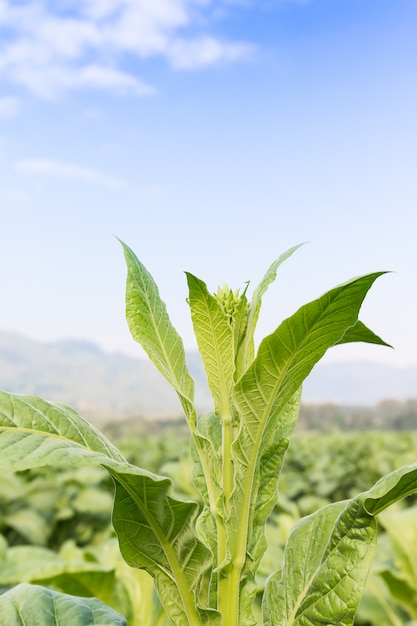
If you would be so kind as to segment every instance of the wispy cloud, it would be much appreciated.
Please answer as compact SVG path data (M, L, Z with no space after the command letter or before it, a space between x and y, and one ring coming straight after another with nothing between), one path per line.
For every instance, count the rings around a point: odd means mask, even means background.
M212 37L205 36L189 40L177 38L170 47L169 53L172 66L179 69L193 69L214 64L220 62L231 62L248 55L249 49L247 45L237 44L223 43Z
M22 173L42 177L46 176L55 178L66 179L101 185L113 190L119 189L125 186L124 181L104 174L94 169L87 168L74 164L64 163L49 159L23 159L15 162L15 170Z
M201 17L216 4L215 0L67 0L63 3L54 3L47 0L27 0L17 4L11 0L0 0L0 77L25 87L38 96L53 99L65 90L87 87L141 95L152 93L153 89L131 69L134 60L136 67L148 57L161 57L176 69L194 69L217 63L234 61L247 57L252 49L245 43L221 40L204 31L198 34L196 29L209 28L209 20Z

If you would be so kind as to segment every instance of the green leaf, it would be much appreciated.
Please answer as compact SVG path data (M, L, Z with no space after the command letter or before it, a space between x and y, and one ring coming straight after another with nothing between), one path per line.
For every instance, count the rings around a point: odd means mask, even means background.
M394 471L380 480L372 487L350 500L330 505L303 519L295 525L287 542L283 569L270 577L267 582L264 598L264 626L304 626L322 623L341 626L352 626L375 552L377 533L375 515L402 498L417 490L417 464Z
M171 323L164 303L160 297L158 288L153 278L129 247L121 241L123 247L128 270L126 289L126 315L130 330L134 339L140 343L150 358L176 391L188 420L201 465L207 485L207 497L211 502L206 504L210 508L217 499L217 486L208 468L209 460L212 455L212 443L198 431L196 421L197 417L194 402L194 382L188 371L183 344L181 339Z
M268 288L274 281L276 277L277 271L282 264L303 244L299 244L291 248L284 253L272 263L253 294L249 308L246 332L238 357L239 361L239 368L240 375L247 368L254 358L254 335L262 303L262 299Z
M130 567L121 556L116 540L109 540L96 546L85 549L89 557L94 557L101 563L114 568L115 582L112 601L106 601L109 605L123 614L127 619L129 626L161 626L169 623L164 610L163 610L155 592L154 582L151 576L145 571Z
M381 523L388 536L394 552L394 565L388 569L381 569L380 574L393 597L405 608L412 619L417 620L417 557L414 550L409 547L417 545L417 530L416 507L412 507L392 514L385 513L382 517Z
M0 595L0 609L1 623L8 626L91 626L95 625L128 626L125 618L99 600L92 598L82 598L65 594L39 586L23 583Z
M36 544L42 545L46 544L49 534L49 525L48 520L43 517L38 511L28 507L22 507L21 509L2 515L2 523L10 527L29 542Z
M60 554L48 549L35 546L15 546L8 549L4 559L0 562L0 586L13 585L23 582L28 582L53 587L59 591L79 596L93 596L97 597L107 604L113 607L113 592L115 584L114 572L111 567L99 564L95 561L85 559L79 554L80 550L74 549L71 558L64 558L65 550ZM65 551L68 552L68 544Z
M204 450L197 463L197 470L194 474L204 499L204 510L199 522L199 535L203 539L213 555L214 568L225 559L226 554L224 550L226 543L224 524L224 498L229 495L233 487L233 468L231 458L233 411L231 404L232 389L234 384L234 371L235 351L232 319L226 314L217 298L208 293L205 283L191 274L187 274L189 289L189 300L194 328L200 352L205 368L209 385L213 396L217 416L222 422L222 450L214 450L216 430L207 428L205 434L206 443L201 439L200 447ZM210 590L212 598L215 591L216 583L214 580ZM199 432L204 424L200 419Z
M356 342L364 342L373 344L382 345L388 347L393 347L387 343L368 328L359 320L352 326L353 327L348 328L346 332L336 345L347 343Z
M296 524L287 542L283 571L273 575L267 582L264 597L264 626L305 626L313 624L330 624L347 626L352 624L374 554L376 545L377 529L375 520L366 513L362 503L355 501L347 504L343 502L330 505L311 516L305 518Z
M240 434L233 446L233 460L235 471L235 487L230 501L229 549L234 561L245 563L244 569L249 572L251 560L256 564L261 554L249 554L248 545L260 546L251 539L258 531L254 525L257 494L263 471L262 459L268 445L268 432L280 429L282 438L288 437L294 426L294 420L282 421L283 409L300 387L303 381L328 349L339 341L350 327L356 323L361 304L368 290L381 272L357 278L328 292L316 300L302 307L292 316L283 322L274 333L265 338L262 342L255 360L235 386L235 402L240 418ZM231 584L236 585L237 575ZM237 592L233 589L230 593L235 596Z
M133 567L143 568L153 576L161 600L174 623L183 626L190 624L219 624L218 617L214 611L197 609L200 593L200 584L205 573L211 562L209 553L205 546L197 540L195 530L195 521L198 511L198 505L194 503L184 503L169 496L170 482L166 480L164 488L151 488L146 485L146 477L135 474L129 475L111 472L116 480L116 497L113 518L113 524L118 535L121 552L127 563ZM138 494L143 494L139 501Z
M248 320L250 311L250 307L248 303L246 293L249 285L248 281L243 292L239 297L239 300L236 306L233 319L233 329L235 352L235 367L234 378L236 382L241 376L245 368L242 346L247 334Z
M230 397L234 381L234 361L235 357L234 340L232 326L228 317L223 310L217 299L208 292L206 284L188 272L187 277L189 292L189 301L194 329L199 349L205 369L209 386L214 400L215 409L218 416L231 415Z
M386 569L380 573L381 576L386 585L391 597L395 599L411 618L417 619L417 602L415 584L412 584L396 572Z
M194 427L196 417L194 405L194 382L189 373L186 363L185 352L182 340L171 323L164 303L160 297L158 288L153 278L131 249L121 241L123 248L128 270L126 285L126 316L132 337L141 345L155 365L175 390L179 398L185 414Z
M263 446L263 452L259 462L256 478L256 497L251 524L253 531L248 541L247 552L250 556L248 560L244 571L255 572L267 546L265 538L265 523L277 501L277 494L278 482L284 458L289 442L288 436L293 430L298 419L301 397L301 387L285 406L278 419L279 428L273 428L274 422L270 422L264 435Z
M86 548L79 548L71 541L66 542L58 552L32 546L18 546L9 548L0 560L0 587L12 586L21 582L28 582L53 588L63 593L84 597L96 597L115 610L126 617L129 626L154 626L163 622L158 621L162 610L157 598L153 579L145 571L129 567L122 557L116 539L112 539Z
M102 454L107 458L122 462L126 460L118 449L114 446L93 426L86 421L73 409L65 405L46 401L35 396L20 396L0 391L0 420L1 436L0 445L7 446L7 455L0 456L0 471L17 471L22 464L22 469L39 466L38 459L48 458L47 462L39 463L46 465L65 460L71 465L72 458L67 449L77 447L80 455L86 450ZM22 450L20 442L24 442L25 457L22 457Z
M61 466L67 463L74 467L81 465L102 465L112 474L116 484L116 500L114 514L114 524L124 558L133 566L146 569L154 577L159 593L164 595L167 602L166 608L178 626L210 621L216 624L216 616L196 608L198 604L199 582L210 562L210 555L204 546L195 538L194 528L198 507L196 503L179 501L170 495L171 482L127 463L119 452L87 422L75 412L62 405L49 403L35 397L21 397L0 391L0 471L15 471L48 465Z
M388 588L377 574L372 572L368 580L359 606L358 615L359 623L367 623L376 625L381 624L385 626L404 626L404 616L399 606L390 594Z

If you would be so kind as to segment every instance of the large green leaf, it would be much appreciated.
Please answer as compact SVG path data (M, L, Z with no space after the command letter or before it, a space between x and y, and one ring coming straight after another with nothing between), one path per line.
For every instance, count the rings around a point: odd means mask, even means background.
M121 553L129 565L146 569L154 578L157 589L163 603L174 623L179 626L188 626L188 624L219 624L218 617L214 611L196 609L200 595L200 584L205 573L211 562L210 554L204 545L196 539L195 520L198 513L198 505L194 503L184 503L169 496L170 482L165 480L165 488L153 492L146 486L147 478L136 473L120 477L120 472L112 472L116 480L116 497L113 518L113 523L119 539ZM145 497L137 498L139 493L146 493Z
M229 545L230 553L235 561L243 564L249 574L252 563L256 564L262 555L263 544L252 540L253 533L258 534L257 526L265 522L259 515L255 516L257 497L264 470L262 460L270 444L270 433L280 429L282 439L288 437L294 426L294 420L283 421L284 408L297 391L313 367L330 347L336 344L358 320L358 315L363 299L380 272L354 279L328 292L316 300L302 307L292 316L283 322L276 331L262 341L255 360L235 386L235 401L241 423L241 431L233 446L233 459L235 470L235 486L230 502ZM253 619L241 614L241 624L253 624ZM236 573L233 578L229 577L230 585L236 586L238 578ZM239 594L235 589L230 589L233 598ZM230 576L226 565L225 575ZM248 545L253 548L249 554Z
M214 504L218 499L218 485L211 470L213 466L215 456L211 441L201 434L197 427L197 416L194 404L194 382L189 373L186 363L184 347L181 339L171 323L164 303L160 297L158 288L153 278L131 249L122 242L128 270L126 289L126 315L130 330L134 339L140 343L150 358L172 386L177 393L189 423L193 439L198 455L198 461L205 479L206 487L202 493L206 499L206 512L214 508Z
M125 618L96 598L82 598L61 593L41 586L23 583L0 595L0 610L1 624L5 626L102 626L106 625L113 626L128 626Z
M119 451L115 448L87 422L74 411L62 405L49 403L35 397L22 397L0 392L0 471L10 472L48 465L102 465L113 475L116 486L116 500L114 512L114 523L123 555L129 564L145 569L154 577L159 593L165 597L167 610L179 626L215 620L211 612L197 609L200 580L210 563L209 553L195 537L194 527L198 509L197 503L179 501L170 495L171 482L127 463Z
M35 396L20 396L0 391L0 416L1 442L0 471L16 471L21 464L23 469L57 463L66 461L70 465L78 457L69 453L68 449L77 448L79 456L96 452L116 461L125 462L124 458L120 451L114 446L93 426L86 421L74 410L66 405L49 402ZM74 465L81 465L77 461ZM7 454L3 453L7 449Z
M384 477L368 490L350 500L330 505L303 519L294 526L286 545L283 569L272 575L267 582L264 599L264 626L310 626L315 623L342 626L352 626L373 558L377 539L377 528L375 515L402 498L417 490L417 464L394 471Z
M165 304L160 297L158 288L153 278L131 249L121 241L123 248L128 270L126 285L126 316L132 337L141 345L155 365L168 381L177 393L185 413L193 426L196 418L194 404L194 382L187 368L184 348L182 340L170 321Z

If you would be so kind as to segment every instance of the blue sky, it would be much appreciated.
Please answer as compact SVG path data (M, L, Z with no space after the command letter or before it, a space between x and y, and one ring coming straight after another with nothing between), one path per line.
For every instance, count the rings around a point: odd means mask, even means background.
M327 360L366 359L401 365L417 364L417 174L417 5L415 0L67 0L0 0L0 214L1 218L0 279L2 298L0 328L43 340L74 338L93 340L106 349L139 354L124 321L124 261L115 234L131 246L156 278L174 323L190 349L194 345L187 307L184 269L204 279L213 291L226 280L234 289L250 279L253 287L279 253L299 242L310 241L287 262L265 298L259 335L270 332L300 305L353 276L377 270L394 270L379 280L363 305L362 320L396 347L394 351L373 346L343 346L330 352Z

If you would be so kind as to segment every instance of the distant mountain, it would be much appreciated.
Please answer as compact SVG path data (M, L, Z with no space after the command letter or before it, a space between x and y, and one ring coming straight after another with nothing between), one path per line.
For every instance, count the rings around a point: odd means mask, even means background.
M144 359L135 359L119 353L106 353L93 343L72 340L49 343L39 342L11 333L0 332L0 388L14 393L33 394L69 404L90 418L97 417L108 418L118 416L141 415L149 418L181 415L181 409L176 395L152 363ZM332 402L336 404L359 405L374 404L386 398L401 400L417 397L417 366L399 369L385 365L360 362L341 363L318 365L304 384L303 402ZM187 360L190 371L196 383L196 397L199 410L204 411L211 407L210 397L205 380L205 376L199 355L195 352L187 354Z
M87 416L113 417L121 415L125 416L133 414L149 417L161 417L181 415L181 407L174 391L152 364L144 359L135 359L119 353L106 353L93 343L70 340L50 343L34 341L15 334L0 332L0 388L13 393L38 395L47 399L67 403ZM209 404L209 394L206 388L204 374L199 355L195 353L189 355L188 364L196 384L197 406L204 411Z
M303 398L305 402L331 402L344 405L372 405L386 399L406 400L412 398L417 398L417 366L399 368L373 362L342 362L330 364L318 364L303 385Z

